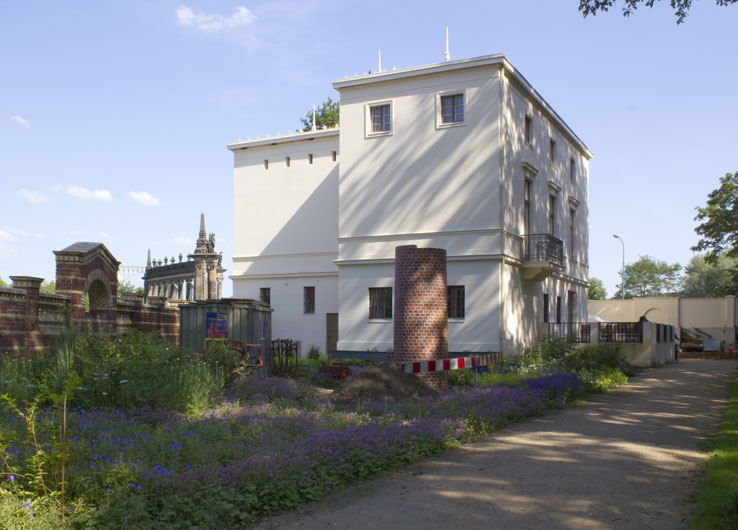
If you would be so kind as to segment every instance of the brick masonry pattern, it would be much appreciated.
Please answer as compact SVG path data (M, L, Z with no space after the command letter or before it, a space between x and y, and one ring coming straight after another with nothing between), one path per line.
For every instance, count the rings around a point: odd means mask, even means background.
M396 246L395 253L394 323L394 359L399 362L413 362L448 358L447 293L446 251L442 249L426 248L419 249L416 245ZM416 374L434 389L441 391L448 389L447 376L444 372Z
M179 310L165 306L164 300L155 299L148 304L143 304L143 297L138 295L126 296L126 301L117 301L117 281L118 263L104 246L100 245L87 253L57 251L56 294L52 295L39 292L43 278L12 276L13 288L0 288L0 352L23 353L49 353L63 326L65 312L70 315L73 321L84 329L105 333L121 333L132 327L145 332L158 332L163 339L177 343L179 339ZM85 311L84 294L88 294L90 311Z

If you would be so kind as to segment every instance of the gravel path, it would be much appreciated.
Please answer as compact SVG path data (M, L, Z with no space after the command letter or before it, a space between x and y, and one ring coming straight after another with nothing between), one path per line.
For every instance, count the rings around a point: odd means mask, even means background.
M717 431L727 399L729 387L738 366L735 361L689 360L644 372L624 387L591 398L588 402L505 429L499 433L409 468L405 471L350 488L317 503L257 523L260 530L280 528L363 530L384 529L442 530L495 528L506 529L678 529L690 511L689 498L700 479L698 464L706 458L699 443Z

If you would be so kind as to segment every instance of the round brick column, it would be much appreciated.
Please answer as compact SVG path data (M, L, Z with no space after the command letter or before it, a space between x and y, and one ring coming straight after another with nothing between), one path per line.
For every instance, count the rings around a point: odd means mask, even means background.
M394 357L397 362L413 362L448 358L447 288L446 251L442 249L426 248L420 249L413 245L395 247L394 322ZM430 386L439 391L445 391L448 387L446 372L417 374Z

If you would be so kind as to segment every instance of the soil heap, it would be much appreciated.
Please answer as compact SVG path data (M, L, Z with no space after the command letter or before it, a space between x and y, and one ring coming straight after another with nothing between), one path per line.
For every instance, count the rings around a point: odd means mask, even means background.
M405 373L396 362L386 362L381 364L364 368L361 373L338 388L331 394L331 401L338 404L346 404L363 401L399 400L414 397L420 397L438 394L416 375Z

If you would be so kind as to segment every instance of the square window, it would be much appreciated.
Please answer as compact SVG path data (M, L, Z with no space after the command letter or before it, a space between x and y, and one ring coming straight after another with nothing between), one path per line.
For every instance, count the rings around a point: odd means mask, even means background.
M465 319L465 286L447 286L448 298L448 319Z
M464 122L464 98L463 94L457 94L455 95L441 96L441 123L446 124Z
M271 304L270 299L270 288L260 288L260 300L262 303Z
M371 132L374 133L391 131L391 108L389 104L370 107L371 125Z
M382 288L369 288L369 319L392 319L392 287L384 287Z
M315 313L315 286L304 286L304 314L311 314Z

